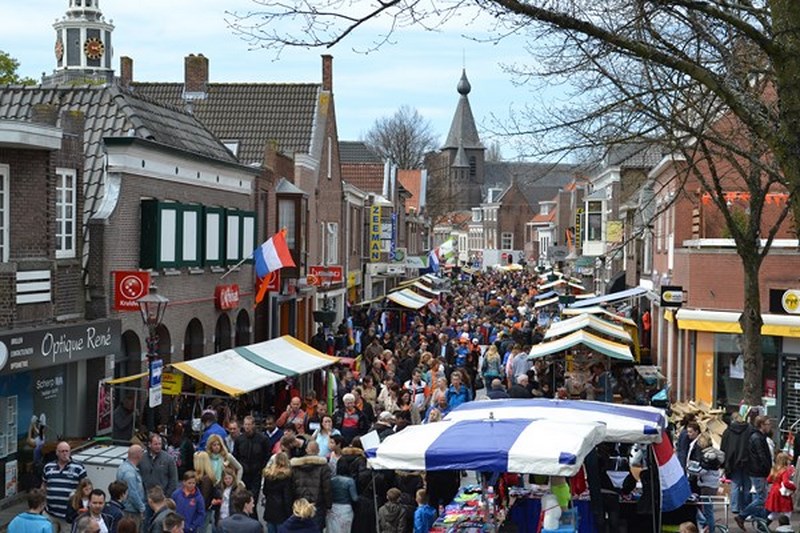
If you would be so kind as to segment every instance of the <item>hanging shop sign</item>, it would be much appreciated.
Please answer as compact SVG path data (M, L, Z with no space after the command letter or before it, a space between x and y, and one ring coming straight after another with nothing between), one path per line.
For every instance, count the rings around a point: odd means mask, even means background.
M240 299L240 293L238 284L233 284L229 285L218 285L215 289L215 304L218 310L231 310L239 307Z
M114 289L114 310L121 311L139 311L139 306L137 300L149 293L150 281L150 273L139 271L113 271Z

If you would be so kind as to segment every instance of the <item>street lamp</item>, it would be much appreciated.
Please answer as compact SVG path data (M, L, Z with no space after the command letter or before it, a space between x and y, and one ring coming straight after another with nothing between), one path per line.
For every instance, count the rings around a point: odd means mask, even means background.
M158 349L158 342L157 329L162 322L169 300L157 293L157 287L150 285L149 294L137 300L142 320L148 331L148 336L146 340L148 367L149 410L148 415L148 429L154 430L154 415L153 408L161 404L161 379L162 365Z
M335 320L336 316L336 311L334 307L334 303L330 300L327 290L323 293L322 309L313 312L314 321L319 323L326 329L330 328ZM318 274L321 280L321 285L327 289L330 287L334 275L332 272L325 270Z

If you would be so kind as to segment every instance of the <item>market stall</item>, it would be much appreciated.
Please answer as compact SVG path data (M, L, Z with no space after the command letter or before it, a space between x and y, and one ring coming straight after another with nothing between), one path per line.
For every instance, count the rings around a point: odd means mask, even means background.
M560 487L569 492L565 479L578 473L587 455L605 438L606 426L598 422L572 422L541 419L494 419L490 416L485 418L446 421L407 428L366 451L369 467L378 470L467 470L499 474L507 472L553 476L553 493ZM485 484L461 491L434 526L435 531L459 531L463 528L478 531L495 531L496 525L504 520L504 512L494 513L494 492ZM564 529L558 531L576 531L577 513L565 511ZM529 512L518 518L524 522L536 521L535 517ZM546 487L537 497L555 498Z
M492 417L498 420L515 419L540 420L566 420L577 423L602 423L606 427L605 440L609 442L636 443L648 443L659 442L668 422L664 410L651 407L613 404L581 400L536 399L481 400L465 403L457 407L445 416L444 421L481 420Z

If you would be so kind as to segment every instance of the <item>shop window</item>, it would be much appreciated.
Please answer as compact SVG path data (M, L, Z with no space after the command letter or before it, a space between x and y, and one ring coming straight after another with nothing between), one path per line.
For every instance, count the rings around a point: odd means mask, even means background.
M76 226L77 220L76 207L76 173L75 169L56 168L56 258L74 258L76 254Z
M716 383L715 398L716 404L730 411L737 410L743 398L744 370L744 361L742 345L742 336L738 334L707 334L699 332L698 337L702 335L714 335L714 350L716 369ZM763 387L765 403L768 409L776 405L778 367L779 337L763 335L761 339L761 346L763 353L763 366L760 378Z

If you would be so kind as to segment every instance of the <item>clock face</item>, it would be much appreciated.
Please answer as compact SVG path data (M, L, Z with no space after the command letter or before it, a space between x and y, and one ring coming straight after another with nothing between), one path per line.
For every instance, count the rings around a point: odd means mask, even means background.
M95 38L87 39L84 45L84 51L86 56L90 59L98 59L103 55L104 51L104 45L99 39Z
M64 49L62 40L60 38L56 40L56 41L54 49L56 58L60 62L63 56Z

